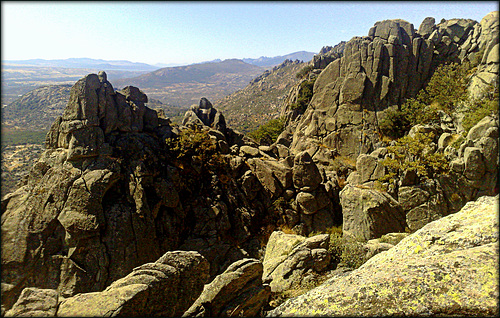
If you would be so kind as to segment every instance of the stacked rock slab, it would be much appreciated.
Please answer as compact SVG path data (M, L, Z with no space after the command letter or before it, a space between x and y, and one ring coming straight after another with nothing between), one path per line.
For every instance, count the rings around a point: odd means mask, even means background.
M127 276L114 282L102 292L82 293L66 299L60 298L55 290L47 289L25 288L14 306L4 316L50 316L54 317L85 316L98 316L102 317L113 316L129 317L134 316L180 316L186 310L202 291L204 283L208 278L209 264L198 252L175 251L167 253L155 262L144 264L136 268Z
M403 316L495 316L499 314L498 299L499 295L498 274L498 196L494 197L483 197L474 202L470 202L459 212L428 224L387 251L376 255L345 277L329 279L320 286L300 296L290 299L266 315L270 317L281 316L384 316L392 315Z

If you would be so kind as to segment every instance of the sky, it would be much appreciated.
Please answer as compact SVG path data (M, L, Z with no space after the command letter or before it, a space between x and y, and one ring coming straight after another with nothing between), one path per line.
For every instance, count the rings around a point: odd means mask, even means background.
M271 57L300 51L319 52L323 46L333 46L341 41L347 41L354 36L364 36L376 22L388 19L403 19L411 23L417 29L425 17L434 17L438 24L442 19L467 18L480 22L485 15L498 9L498 1L409 1L374 1L360 2L356 1L286 2L213 2L125 1L99 2L1 1L1 36L2 60L88 58L111 60L124 60L152 64L163 63L188 64L218 59Z

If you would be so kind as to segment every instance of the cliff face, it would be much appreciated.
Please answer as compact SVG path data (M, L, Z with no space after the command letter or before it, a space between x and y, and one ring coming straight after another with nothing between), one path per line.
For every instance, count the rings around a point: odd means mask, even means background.
M388 108L400 105L408 98L414 97L430 78L437 66L445 62L473 61L479 51L484 52L481 63L472 80L471 94L477 95L485 86L498 80L498 51L495 47L498 41L498 11L485 16L481 23L465 19L454 19L445 21L435 25L433 17L425 19L417 31L412 24L403 20L387 20L378 22L370 29L368 36L352 38L345 46L330 58L326 67L317 77L314 86L314 93L306 111L296 122L291 148L292 152L299 152L323 144L344 156L355 157L361 153L367 153L374 150L379 140L378 123L383 119ZM315 64L322 66L319 57Z

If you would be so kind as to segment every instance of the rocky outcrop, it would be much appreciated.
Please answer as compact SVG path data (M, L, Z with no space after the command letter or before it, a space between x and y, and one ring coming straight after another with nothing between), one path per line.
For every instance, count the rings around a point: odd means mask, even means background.
M129 275L114 282L102 292L83 293L67 298L59 297L58 292L52 289L25 288L12 308L4 316L45 316L49 317L88 316L180 316L195 300L202 292L204 284L209 276L209 263L197 252L176 251L167 253L155 262L144 264L134 269Z
M494 197L483 197L474 202L470 202L459 212L428 224L417 232L402 240L399 244L387 251L376 255L348 276L330 279L320 286L298 297L288 300L266 315L270 317L279 316L360 316L384 316L389 315L420 316L425 315L494 316L499 314L498 299L499 295L498 274L498 196Z
M387 20L376 23L370 30L367 36L353 38L344 45L342 50L331 50L336 52L325 68L325 60L318 57L316 66L323 69L317 77L314 86L314 94L304 114L300 116L288 114L283 114L294 128L293 139L290 147L291 153L297 153L321 144L337 151L341 155L355 158L360 154L366 154L374 150L378 142L378 124L385 116L385 109L400 105L408 98L414 97L426 83L438 65L445 62L473 61L480 50L485 48L485 55L480 64L473 86L480 82L479 78L489 77L482 82L492 83L498 76L498 50L493 49L498 40L498 12L494 12L485 17L481 23L466 19L456 19L446 20L436 25L433 18L426 18L417 32L410 22L402 20ZM483 69L492 72L497 75L487 75ZM299 85L290 92L298 89ZM472 87L472 91L479 90Z
M476 72L472 78L469 87L470 96L481 99L490 87L490 85L498 85L499 65L499 11L494 11L485 16L481 21L480 27L475 27L473 40L463 43L464 46L478 46L482 55L480 57L478 52L476 57L481 59Z
M226 130L226 125L224 117L221 113L212 106L211 102L206 99L207 98L202 98L198 105L191 106L190 110L186 112L183 121L183 125L187 125L194 122L201 122L202 124L223 132L227 131Z
M261 262L255 259L242 259L230 265L225 272L215 278L211 283L206 285L203 291L199 297L183 315L183 317L250 317L259 315L262 308L267 302L271 292L269 285L263 284L262 279L263 268Z
M320 273L324 272L329 267L331 256L328 251L328 247L330 239L329 234L318 235L308 238L298 235L290 234L286 234L280 231L276 231L271 234L267 245L263 263L264 269L263 279L270 282L271 291L275 293L279 293L290 289L299 287L302 283L306 283L312 279Z

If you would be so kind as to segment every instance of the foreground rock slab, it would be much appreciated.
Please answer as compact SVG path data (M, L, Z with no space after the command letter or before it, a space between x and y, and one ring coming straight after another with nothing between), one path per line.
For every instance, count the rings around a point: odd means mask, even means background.
M269 313L268 316L383 316L388 315L427 316L446 315L469 316L495 316L499 315L498 300L499 294L498 271L499 244L498 239L498 195L494 197L481 197L477 201L468 203L461 211L430 223L412 235L404 239L397 245L385 253L378 254L348 276L335 280L331 280L305 294L287 301Z
M197 252L176 251L167 253L154 263L147 263L136 268L127 276L114 282L102 292L86 293L76 295L61 302L57 312L57 316L102 316L180 316L202 292L204 283L208 278L209 262Z
M203 292L190 308L184 313L183 317L247 317L258 316L262 308L267 302L271 292L269 285L263 284L262 279L263 267L261 262L256 259L245 258L230 265L225 272L218 276L209 284L205 285Z

